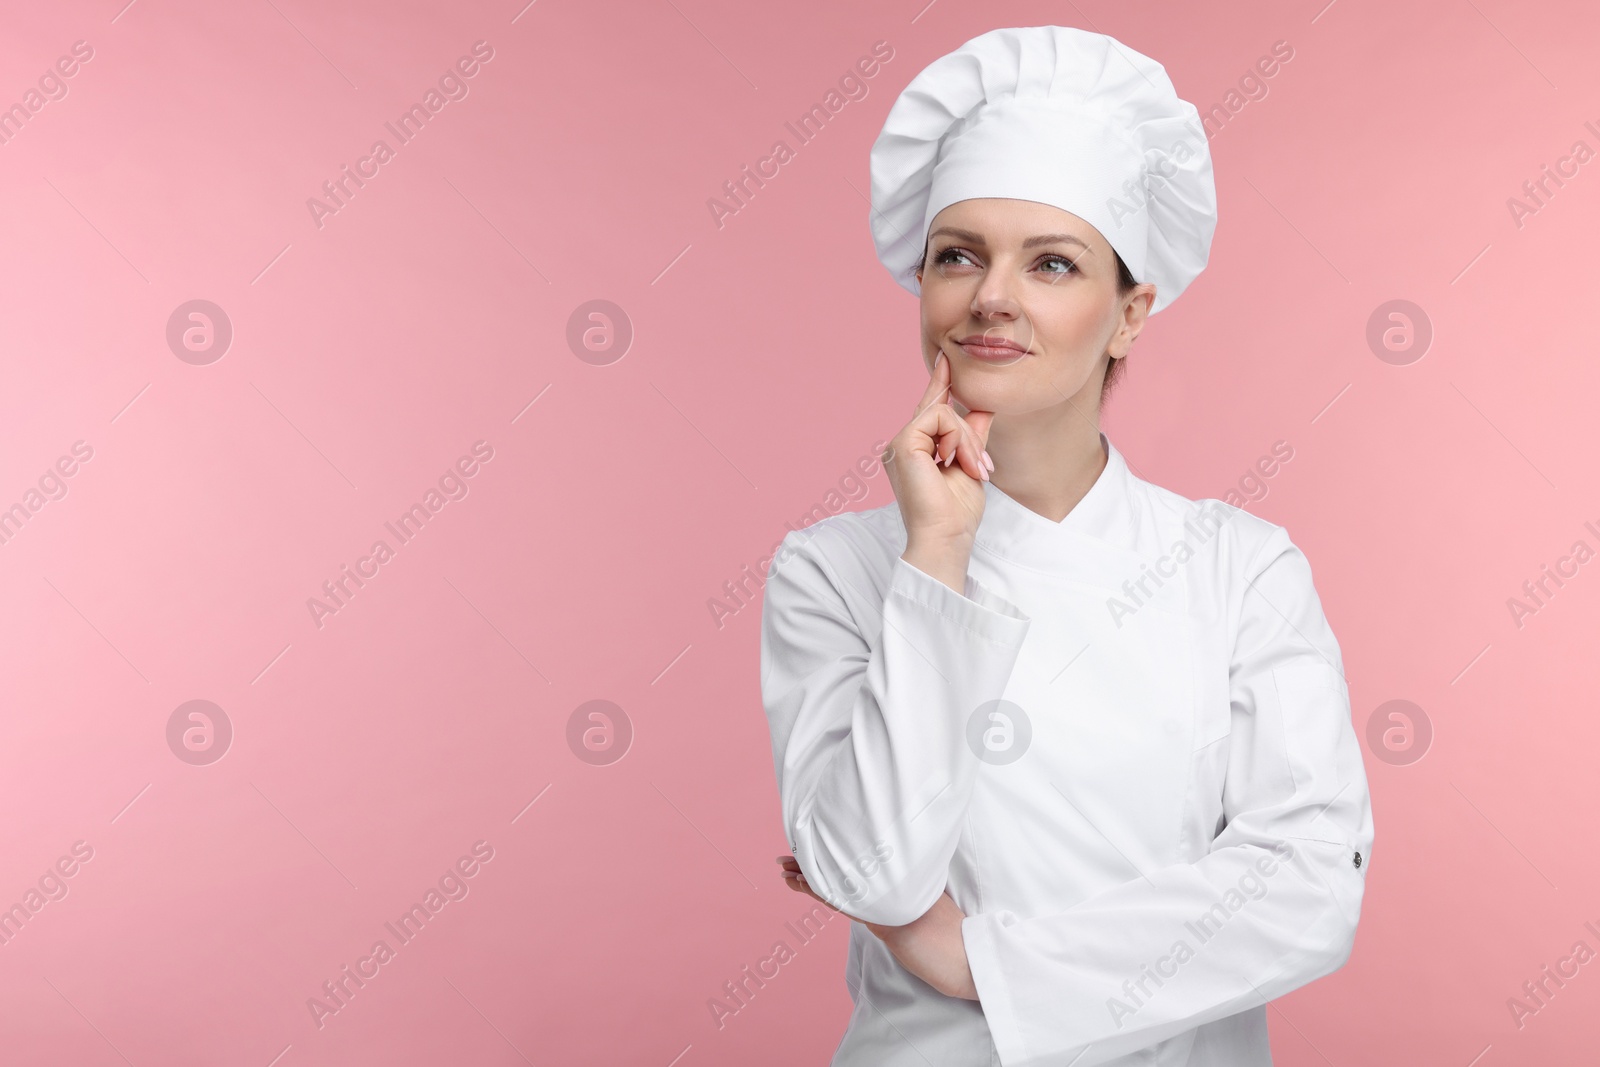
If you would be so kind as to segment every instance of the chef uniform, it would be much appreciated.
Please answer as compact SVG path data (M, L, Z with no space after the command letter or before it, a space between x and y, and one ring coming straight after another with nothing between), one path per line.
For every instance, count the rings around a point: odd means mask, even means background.
M851 917L886 926L914 922L947 891L957 906L978 1001L944 996L911 974L862 923L852 923L846 979L856 1007L832 1062L838 1067L1091 1067L1096 1064L1249 1067L1271 1064L1265 1003L1341 967L1351 952L1374 835L1368 790L1339 649L1322 610L1307 560L1281 527L1217 500L1192 501L1138 478L1103 432L1104 470L1060 523L1027 508L990 482L961 594L902 559L908 538L897 504L835 515L785 536L764 589L760 670L788 841L812 889ZM920 260L929 220L946 204L977 195L1053 203L1095 224L1164 308L1205 265L1216 214L1208 153L1176 148L1195 109L1177 98L1161 66L1107 37L1058 26L990 31L930 65L903 91L873 151L873 227L882 260L899 279ZM1125 217L1102 196L1143 202Z

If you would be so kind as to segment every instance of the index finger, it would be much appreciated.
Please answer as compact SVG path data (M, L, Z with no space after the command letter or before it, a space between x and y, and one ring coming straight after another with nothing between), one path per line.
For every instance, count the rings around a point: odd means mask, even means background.
M950 387L949 360L942 350L936 356L933 370L928 386L914 410L914 414L919 414L932 404L940 402Z
M977 410L971 410L963 419L976 436L980 450L986 448L987 441L994 416L993 412Z

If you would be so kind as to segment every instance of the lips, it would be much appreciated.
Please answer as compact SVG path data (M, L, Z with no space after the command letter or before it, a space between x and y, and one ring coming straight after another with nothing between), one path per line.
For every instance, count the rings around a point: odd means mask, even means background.
M1018 343L1005 338L994 336L974 335L957 342L966 354L973 359L990 362L1012 362L1028 354L1026 350Z

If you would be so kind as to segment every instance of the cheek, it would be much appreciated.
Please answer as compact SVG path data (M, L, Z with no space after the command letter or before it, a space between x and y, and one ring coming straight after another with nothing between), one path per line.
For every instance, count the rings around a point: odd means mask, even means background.
M920 310L920 329L929 361L945 336L967 319L967 302L949 299L948 294L934 294L924 289Z
M925 327L931 326L937 328L947 327L953 319L958 320L965 317L970 304L970 296L965 296L957 286L936 281L923 287L921 297L921 316Z
M1098 356L1103 348L1103 340L1109 337L1112 330L1103 307L1076 303L1042 311L1036 322L1041 338L1051 347L1066 355L1076 355L1086 352Z

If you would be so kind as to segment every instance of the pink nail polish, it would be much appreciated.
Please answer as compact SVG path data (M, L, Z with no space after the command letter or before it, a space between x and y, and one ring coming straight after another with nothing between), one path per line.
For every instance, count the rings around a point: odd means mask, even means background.
M994 471L994 463L988 452L985 449L982 453L983 460L989 471Z

